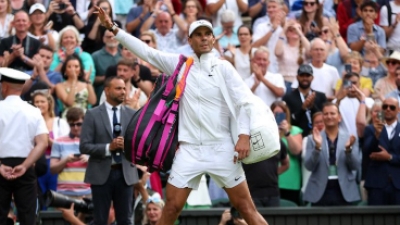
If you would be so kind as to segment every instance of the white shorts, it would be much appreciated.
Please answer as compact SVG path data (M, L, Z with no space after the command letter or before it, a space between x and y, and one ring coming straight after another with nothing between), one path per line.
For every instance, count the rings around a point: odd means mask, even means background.
M221 187L231 188L236 186L245 180L245 175L241 163L234 164L233 160L235 151L233 143L230 142L226 143L207 145L194 145L181 143L176 153L168 181L172 185L178 188L191 188L197 191L202 175L205 174L209 174L214 181Z

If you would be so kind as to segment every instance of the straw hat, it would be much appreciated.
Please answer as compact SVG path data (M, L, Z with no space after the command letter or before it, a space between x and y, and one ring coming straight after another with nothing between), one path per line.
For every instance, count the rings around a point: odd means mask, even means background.
M395 51L388 57L384 58L383 63L384 61L384 63L387 68L387 64L386 62L390 60L394 60L399 62L399 67L400 65L400 53L399 51Z

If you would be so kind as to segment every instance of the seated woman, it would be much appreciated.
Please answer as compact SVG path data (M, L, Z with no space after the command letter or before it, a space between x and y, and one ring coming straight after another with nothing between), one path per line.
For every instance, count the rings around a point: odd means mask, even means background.
M46 9L44 5L40 3L34 3L36 4L32 5L29 11L29 15L31 23L31 25L29 29L29 34L42 42L42 44L50 46L52 49L56 49L56 42L59 38L59 36L58 32L53 30L52 28L53 22L51 21L48 22L46 18Z
M74 107L81 108L85 113L88 107L88 104L95 104L97 100L93 87L89 79L89 73L85 74L83 68L82 63L80 59L77 55L73 54L66 57L65 61L61 69L61 74L63 74L65 81L56 85L55 90L58 99L63 103L64 107L62 115L64 119L69 108Z
M157 223L160 219L162 214L162 210L165 204L163 200L156 194L155 194L147 200L147 203L145 209L145 225L156 225Z
M67 57L73 54L77 55L82 63L84 70L90 75L88 80L89 80L93 83L95 76L95 68L93 60L90 54L82 50L81 43L78 30L73 26L67 26L59 32L60 37L57 44L59 48L57 53L54 54L52 63L50 66L50 70L59 72L63 66L66 61Z
M11 15L12 10L11 5L11 1L9 0L4 0L2 1L1 1L3 5L4 6L0 7L0 18L2 18L0 24L0 39L2 39L7 37L11 34L10 33L12 27L11 22L12 22L14 17L12 13Z
M324 21L323 12L323 5L319 3L319 0L315 0L311 1L303 1L303 10L298 20L298 21L303 29L303 33L307 38L310 41L316 37L318 37L318 34L321 30L323 26L323 19Z

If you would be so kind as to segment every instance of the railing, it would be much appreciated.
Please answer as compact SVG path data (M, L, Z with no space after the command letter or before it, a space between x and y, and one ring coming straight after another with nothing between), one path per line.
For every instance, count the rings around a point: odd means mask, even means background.
M302 207L268 208L260 208L259 211L267 220L270 225L400 225L400 206L384 206L380 207L362 206L351 206L347 207ZM218 225L221 215L224 210L223 208L212 208L214 209L184 210L179 218L180 225ZM60 212L41 212L40 217L43 225L65 225Z

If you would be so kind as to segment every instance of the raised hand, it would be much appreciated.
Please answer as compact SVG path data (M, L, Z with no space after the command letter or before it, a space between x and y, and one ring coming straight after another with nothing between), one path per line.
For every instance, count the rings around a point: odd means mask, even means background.
M346 146L346 149L350 148L354 143L356 139L354 135L351 135L347 142L346 143L345 148Z
M312 131L313 137L314 143L315 141L316 148L320 148L322 144L322 137L319 130L315 127L314 127Z
M98 14L98 18L100 19L101 25L108 29L111 29L113 25L112 19L106 14L102 8L96 6L97 11L93 13Z

